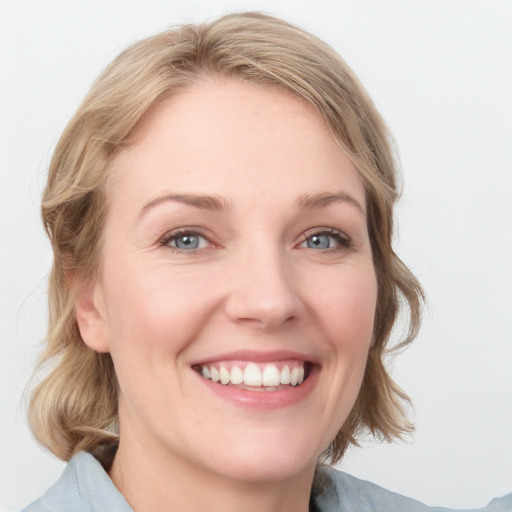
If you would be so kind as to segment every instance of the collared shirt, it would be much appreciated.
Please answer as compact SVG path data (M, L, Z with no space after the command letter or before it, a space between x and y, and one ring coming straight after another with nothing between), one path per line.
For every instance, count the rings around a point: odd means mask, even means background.
M134 512L114 485L100 463L90 453L80 452L70 460L59 480L44 495L21 512ZM356 478L327 466L320 466L316 471L313 495L314 508L321 512L447 512L453 509L429 507L417 501L386 490L374 484ZM488 506L481 509L471 509L471 512L512 512L512 493L494 500Z

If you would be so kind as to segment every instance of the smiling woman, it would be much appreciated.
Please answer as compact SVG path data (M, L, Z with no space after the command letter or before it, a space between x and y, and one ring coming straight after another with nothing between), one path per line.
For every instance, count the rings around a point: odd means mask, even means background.
M69 463L61 481L25 510L168 510L252 511L363 510L427 510L426 506L338 472L323 463L337 461L364 429L389 440L412 429L402 410L406 397L384 369L383 354L401 306L409 310L410 326L404 345L413 339L420 324L421 286L392 250L393 205L397 197L395 169L387 131L372 103L345 63L327 46L309 34L275 18L249 13L226 16L209 24L181 27L135 44L120 55L99 78L63 134L52 159L42 213L55 255L50 284L50 331L41 363L53 362L51 370L33 392L30 414L32 429L42 444ZM506 510L511 498L493 502L493 510Z
M367 351L371 340L377 288L364 209L365 190L350 160L340 150L319 115L287 92L233 80L206 78L165 101L135 135L136 142L115 155L106 191L110 204L103 231L100 271L90 285L79 285L75 312L83 339L92 349L112 355L119 384L120 443L110 474L137 509L137 499L128 480L140 481L140 474L124 469L134 457L144 475L150 469L140 466L145 454L153 463L163 455L175 472L186 461L232 481L264 481L302 476L304 483L311 478L318 456L333 439L352 408L363 377ZM310 201L304 195L326 196L341 189L352 201ZM316 417L315 425L302 421L306 417Z

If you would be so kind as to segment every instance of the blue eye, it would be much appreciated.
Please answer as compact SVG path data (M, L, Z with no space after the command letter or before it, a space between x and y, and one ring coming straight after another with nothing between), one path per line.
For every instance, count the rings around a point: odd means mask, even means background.
M306 239L306 244L308 248L317 249L327 249L331 247L332 243L332 238L328 235L324 234L315 235L311 236Z
M346 248L350 247L351 243L343 234L337 231L333 231L331 232L326 232L316 233L309 236L301 243L301 247L305 247L310 249L325 250L337 248Z
M179 233L172 233L163 240L162 244L181 251L192 251L203 248L208 247L209 243L206 238L198 234L191 232L183 232Z
M200 238L196 235L183 235L176 238L172 241L177 248L187 250L195 249L199 248L200 242Z

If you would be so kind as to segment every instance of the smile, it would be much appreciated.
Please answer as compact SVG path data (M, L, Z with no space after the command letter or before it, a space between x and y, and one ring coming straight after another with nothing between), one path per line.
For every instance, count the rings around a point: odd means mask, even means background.
M278 391L301 385L309 375L311 367L310 363L298 360L263 363L258 363L247 361L228 361L197 365L193 367L204 379L227 386L233 386L250 391Z

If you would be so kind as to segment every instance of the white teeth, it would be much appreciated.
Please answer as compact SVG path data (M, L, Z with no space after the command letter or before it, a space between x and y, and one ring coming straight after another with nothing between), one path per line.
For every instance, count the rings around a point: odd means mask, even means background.
M291 372L291 384L294 386L298 384L299 371L299 368L295 367Z
M278 369L275 365L267 364L264 369L262 378L263 386L278 386L280 383L280 373Z
M214 382L218 382L220 379L219 371L214 367L210 367L211 380Z
M229 383L230 381L230 373L225 367L221 367L219 370L220 380L221 383L225 385Z
M288 385L297 386L304 382L305 371L304 366L294 366L290 371L290 365L284 365L280 371L276 364L272 364L258 365L254 363L247 363L245 368L235 365L229 370L222 363L219 367L203 365L200 369L200 373L203 378L211 380L216 383L238 385L242 384L253 387L264 387L268 390L274 389L275 390L281 385Z
M232 384L236 385L240 384L244 382L244 374L242 370L238 367L237 366L233 366L230 373L230 380Z
M285 365L281 371L281 384L290 384L291 382L291 376L289 366Z
M253 363L249 363L246 367L244 373L244 384L250 386L262 386L262 375L261 371L258 366Z

